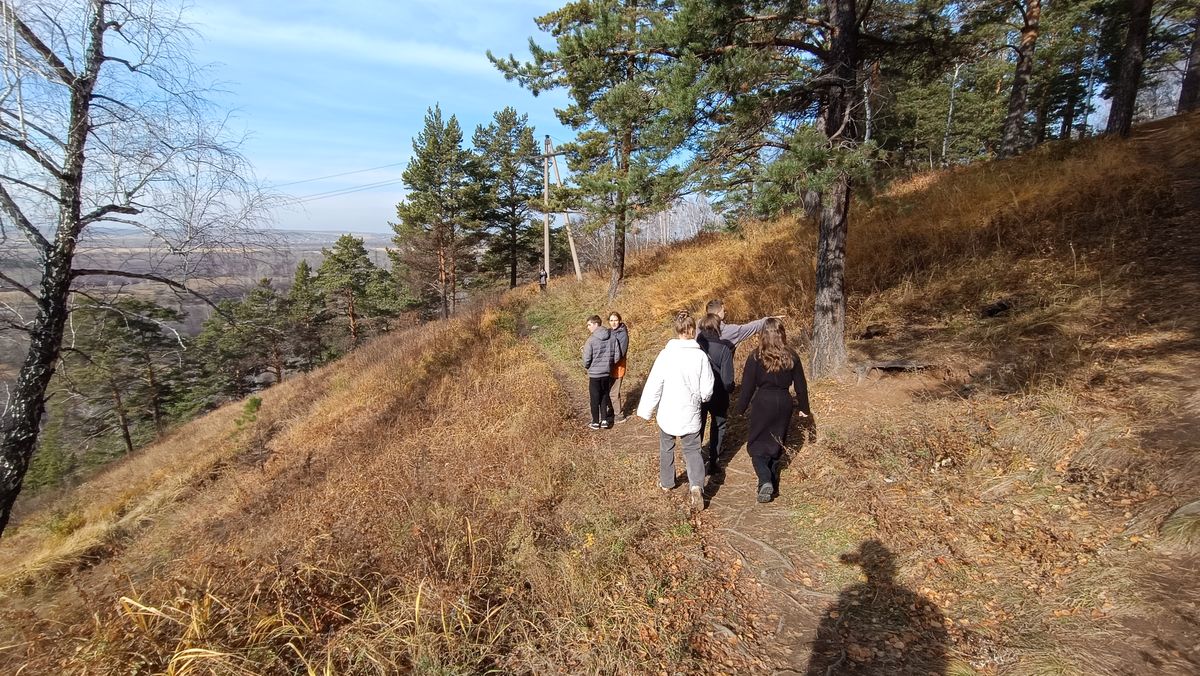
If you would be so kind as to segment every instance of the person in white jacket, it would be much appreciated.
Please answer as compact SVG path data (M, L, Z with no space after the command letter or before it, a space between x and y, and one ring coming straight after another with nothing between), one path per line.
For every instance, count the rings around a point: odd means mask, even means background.
M680 439L690 487L691 506L695 511L704 509L702 489L705 477L704 463L701 453L701 404L711 399L714 386L714 378L708 357L696 341L696 321L688 312L684 311L675 316L674 326L678 338L670 340L656 358L644 387L637 411L637 416L649 420L657 407L657 421L660 431L659 485L665 492L675 486L675 441Z

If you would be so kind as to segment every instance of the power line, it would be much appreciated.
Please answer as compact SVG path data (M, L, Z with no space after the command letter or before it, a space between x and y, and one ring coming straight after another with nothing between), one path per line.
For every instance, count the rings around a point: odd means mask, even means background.
M367 184L309 195L298 198L297 201L303 203L331 197L335 197L343 195L401 183L404 179L398 178Z
M369 168L344 172L331 175L278 184L274 184L272 187L276 188L312 182L340 177L388 168L402 165L405 162L398 162Z

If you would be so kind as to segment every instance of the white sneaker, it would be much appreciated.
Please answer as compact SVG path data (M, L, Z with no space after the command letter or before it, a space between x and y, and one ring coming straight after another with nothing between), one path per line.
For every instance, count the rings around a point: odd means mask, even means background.
M690 489L690 506L693 511L704 511L704 499L701 487L697 486L692 486Z

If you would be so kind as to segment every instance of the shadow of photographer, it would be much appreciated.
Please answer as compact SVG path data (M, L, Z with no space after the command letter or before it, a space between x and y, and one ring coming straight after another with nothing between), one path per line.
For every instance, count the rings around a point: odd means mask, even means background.
M843 590L834 606L825 611L818 628L806 674L810 676L832 676L838 674L872 674L919 675L944 674L947 666L948 637L943 623L944 618L937 606L924 597L906 588L896 580L896 556L878 540L863 541L856 552L841 555L842 564L861 566L867 579Z

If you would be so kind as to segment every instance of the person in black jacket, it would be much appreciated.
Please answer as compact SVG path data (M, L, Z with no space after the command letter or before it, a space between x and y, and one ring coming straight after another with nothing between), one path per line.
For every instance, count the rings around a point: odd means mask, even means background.
M786 331L781 320L768 317L762 329L759 347L748 357L743 373L743 384L736 410L740 415L749 408L750 414L747 448L758 479L757 501L761 503L770 502L779 481L779 464L783 451L794 406L789 389L794 387L801 417L809 417L811 413L801 359L796 352L787 347Z
M733 345L729 341L721 339L721 320L718 314L709 313L700 321L697 341L709 358L715 380L712 398L701 407L701 437L707 427L710 416L712 421L706 452L706 474L710 476L716 474L722 446L726 434L728 411L734 383Z

